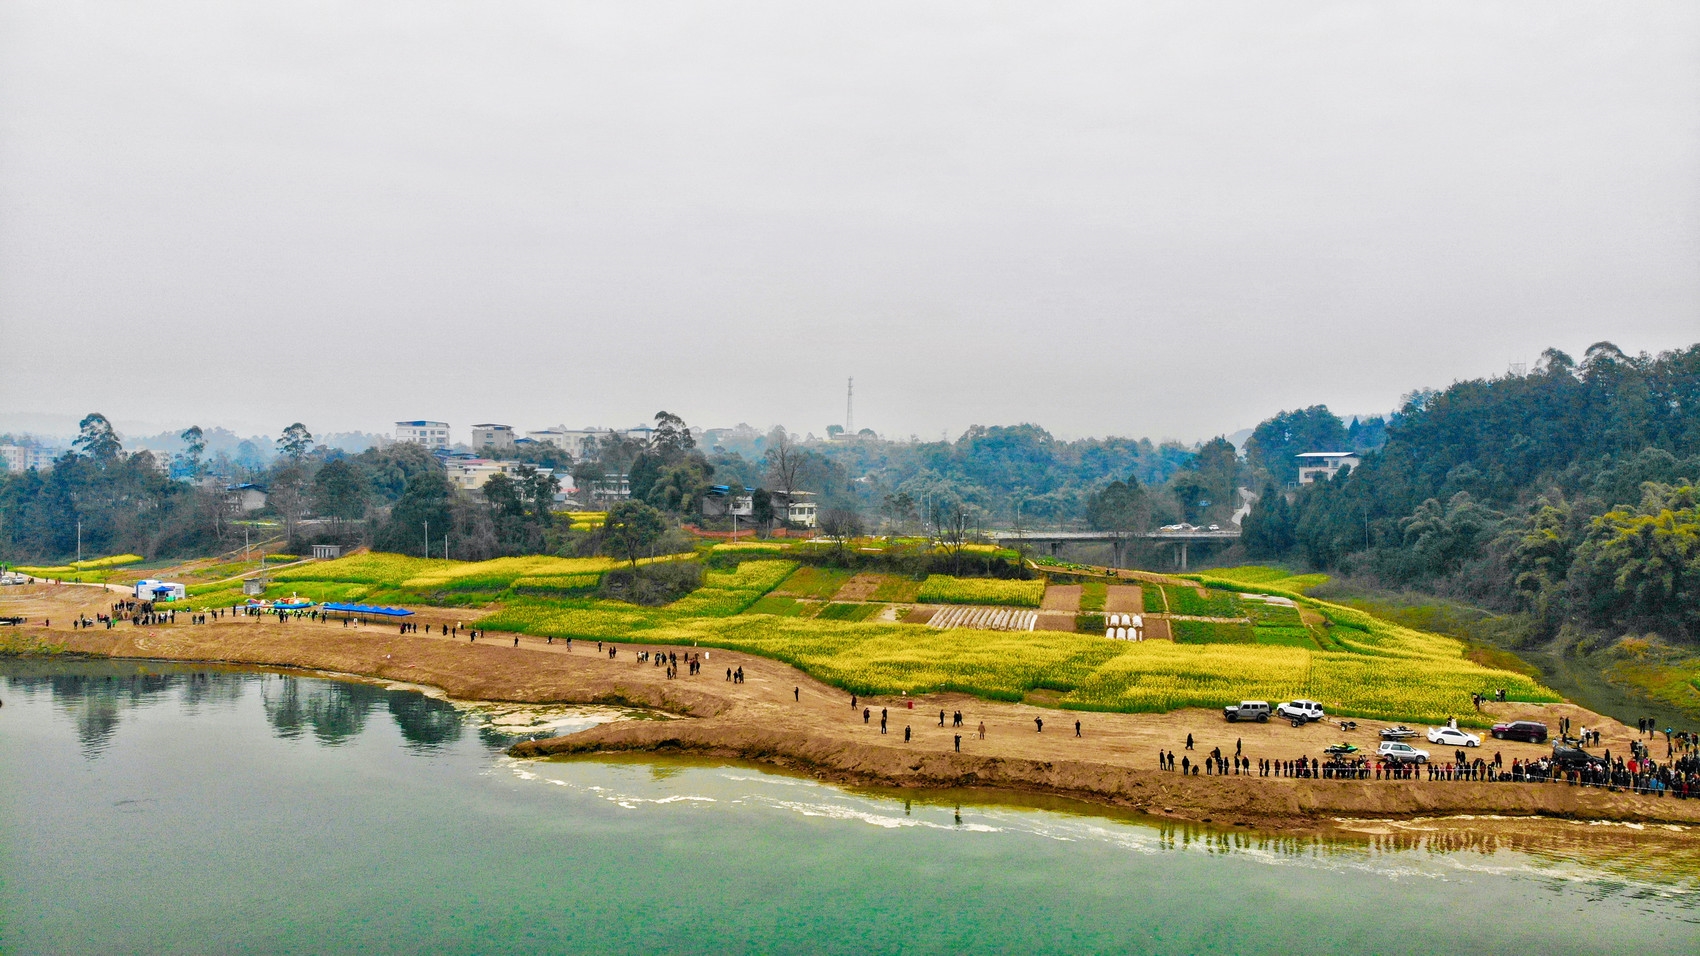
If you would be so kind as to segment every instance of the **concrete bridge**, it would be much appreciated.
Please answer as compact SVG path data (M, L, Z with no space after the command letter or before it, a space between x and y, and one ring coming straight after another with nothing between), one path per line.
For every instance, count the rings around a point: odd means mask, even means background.
M1064 543L1111 543L1115 566L1120 567L1124 564L1126 543L1134 539L1173 543L1178 546L1181 570L1186 570L1188 562L1188 544L1196 542L1217 542L1230 544L1240 539L1240 530L1237 526L1226 530L1211 531L1202 529L1186 531L1120 532L1104 531L1070 531L1048 532L1031 530L1015 531L989 531L984 535L999 544L1048 544L1054 556Z

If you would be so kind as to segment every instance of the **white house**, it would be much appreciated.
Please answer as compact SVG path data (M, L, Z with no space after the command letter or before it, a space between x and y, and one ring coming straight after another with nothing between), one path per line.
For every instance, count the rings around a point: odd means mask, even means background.
M1354 452L1308 452L1296 455L1299 465L1298 478L1299 484L1308 484L1320 480L1328 480L1334 478L1344 468L1356 469L1361 463L1361 459Z
M399 443L409 443L422 445L431 450L447 450L450 444L449 437L449 424L441 422L418 420L412 421L396 422L396 433L395 440Z
M575 459L583 459L587 455L590 443L603 434L607 434L606 430L588 429L568 429L563 424L555 427L526 432L525 437L537 442L549 444L559 449Z
M818 524L818 507L814 493L799 491L788 493L781 491L770 492L772 505L775 517L783 521L809 528L816 528Z
M734 496L730 494L730 486L718 485L710 488L703 498L701 504L702 513L706 517L724 517L730 515L747 519L753 517L753 495L747 493Z
M453 457L444 462L446 476L455 487L470 491L480 489L494 476L501 473L515 478L518 472L526 463L515 461L497 461L488 459ZM538 467L537 472L546 476L553 474L553 469Z

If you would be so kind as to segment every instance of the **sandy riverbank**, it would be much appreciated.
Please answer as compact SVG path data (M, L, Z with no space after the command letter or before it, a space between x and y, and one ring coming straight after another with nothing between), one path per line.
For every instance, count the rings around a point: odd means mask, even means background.
M339 624L235 618L212 624L74 630L66 626L78 608L103 609L102 592L70 586L35 586L0 593L0 614L22 614L32 621L25 629L92 655L303 668L435 686L455 698L530 703L616 704L663 710L687 720L620 722L513 748L518 757L633 752L681 753L759 761L834 782L913 788L979 788L1052 794L1174 818L1269 829L1327 829L1345 818L1404 819L1461 814L1520 816L1700 825L1700 803L1556 785L1305 780L1251 777L1184 777L1156 769L1159 749L1182 753L1188 733L1196 739L1195 759L1215 748L1278 760L1322 756L1323 745L1345 739L1373 751L1374 723L1345 734L1336 725L1228 725L1215 712L1193 709L1158 715L1085 713L946 694L864 700L853 712L848 695L771 660L709 648L703 675L667 680L662 669L635 662L637 646L621 645L614 659L581 641L572 646L503 634L473 643L437 635L399 635L395 626L344 627ZM1605 748L1626 753L1632 730L1574 705L1489 705L1495 717L1536 717L1554 725L1560 715L1606 732ZM1544 746L1488 740L1482 756L1536 757L1548 751ZM416 620L434 626L469 617L464 611L425 609ZM939 727L939 710L964 713L964 728ZM748 680L740 685L725 681L725 670L742 667ZM888 711L890 733L879 734L880 709ZM982 720L988 729L984 741L974 731ZM1450 748L1429 747L1443 760ZM865 724L860 705L873 709Z

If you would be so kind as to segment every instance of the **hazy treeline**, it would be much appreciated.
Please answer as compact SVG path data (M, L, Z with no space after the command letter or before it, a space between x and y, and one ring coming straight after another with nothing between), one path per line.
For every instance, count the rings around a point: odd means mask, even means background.
M1250 555L1375 576L1386 583L1455 594L1501 609L1528 612L1544 633L1572 621L1700 636L1700 520L1696 514L1694 482L1700 475L1700 346L1653 356L1628 356L1608 342L1591 347L1580 362L1551 349L1533 373L1457 383L1444 391L1414 394L1386 426L1386 444L1353 472L1300 490L1271 482L1244 529Z

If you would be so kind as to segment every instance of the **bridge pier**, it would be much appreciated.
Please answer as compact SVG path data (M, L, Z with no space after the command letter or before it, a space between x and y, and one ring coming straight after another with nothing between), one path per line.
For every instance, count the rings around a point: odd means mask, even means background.
M1053 558L1059 554L1062 543L1060 540L1052 540L1049 545L1050 549L1050 553Z
M1180 568L1184 573L1188 568L1188 541L1180 541Z
M1125 557L1126 543L1124 539L1117 537L1111 539L1113 566L1118 569L1124 568L1125 563Z

